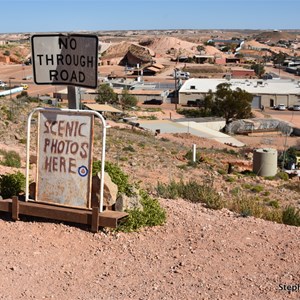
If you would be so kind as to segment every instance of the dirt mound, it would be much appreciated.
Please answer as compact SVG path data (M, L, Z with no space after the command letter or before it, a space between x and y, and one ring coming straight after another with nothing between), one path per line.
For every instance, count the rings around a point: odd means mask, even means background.
M157 53L161 55L165 55L168 51L175 50L179 53L184 54L191 54L198 53L197 47L198 45L197 44L181 40L177 38L173 37L169 37L163 36L165 37L161 37L150 39L149 38L141 41L140 44L143 45L147 46L151 49Z
M209 46L205 46L205 53L208 55L212 55L221 56L225 54L213 46L207 45Z
M125 65L126 64L131 65L135 65L138 63L142 64L151 62L154 55L153 51L147 48L131 42L120 42L122 43L117 43L108 47L107 47L106 51L103 52L102 57L103 60L112 59L116 60L119 59L118 65L119 64Z
M129 65L133 66L139 64L143 64L152 62L152 55L151 55L149 50L143 47L133 44L129 47L129 48L124 58L120 63L120 64L125 65Z
M0 57L7 56L11 57L10 58L10 61L13 63L19 64L24 62L26 60L31 56L31 51L29 46L17 45L15 46L11 46L8 48L7 49L3 48L0 53Z
M289 32L277 31L266 31L268 32L263 32L255 36L255 40L258 41L264 40L265 41L267 40L272 43L276 43L280 40L287 40L285 41L291 40L295 40L297 36L298 35Z
M131 42L127 42L123 41L125 42L117 43L112 45L102 54L102 58L107 59L118 57L124 57L132 44Z
M255 40L250 40L245 42L243 48L245 49L256 48L260 49L263 48L268 49L271 47L267 45L259 42Z

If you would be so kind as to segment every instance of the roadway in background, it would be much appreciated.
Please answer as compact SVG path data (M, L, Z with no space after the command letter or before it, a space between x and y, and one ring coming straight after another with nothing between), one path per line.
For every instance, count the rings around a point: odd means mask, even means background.
M0 80L6 82L8 86L12 87L18 85L18 86L22 83L28 84L28 89L27 91L29 96L35 97L41 95L50 94L51 97L54 92L65 89L67 87L60 85L36 85L33 81L33 70L31 65L28 66L20 64L10 64L8 65L0 64ZM25 79L26 77L31 79Z

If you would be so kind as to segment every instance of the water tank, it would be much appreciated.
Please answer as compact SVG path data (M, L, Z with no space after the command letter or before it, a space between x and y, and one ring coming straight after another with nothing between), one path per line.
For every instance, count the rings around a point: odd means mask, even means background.
M258 149L254 150L253 157L253 172L257 174L259 176L275 176L277 172L277 151L276 149L268 148L264 148L262 149Z

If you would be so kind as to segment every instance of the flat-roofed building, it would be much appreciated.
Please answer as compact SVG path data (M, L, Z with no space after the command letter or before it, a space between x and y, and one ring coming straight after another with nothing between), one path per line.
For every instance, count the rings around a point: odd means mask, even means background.
M230 83L232 89L240 88L252 94L253 95L252 108L259 108L263 105L265 107L272 107L279 104L283 104L289 106L300 103L300 81L294 80L282 80L278 79L272 80L250 79L203 79L193 78L184 82L179 91L179 104L187 105L188 101L194 101L203 99L210 89L214 93L216 90L218 85L224 83Z
M161 90L155 89L151 90L133 89L135 90L128 90L128 93L135 96L137 98L138 102L145 102L143 101L154 99L159 100L163 100L161 101L166 102L169 92L168 90ZM123 89L114 89L114 91L118 96L120 98L122 94Z

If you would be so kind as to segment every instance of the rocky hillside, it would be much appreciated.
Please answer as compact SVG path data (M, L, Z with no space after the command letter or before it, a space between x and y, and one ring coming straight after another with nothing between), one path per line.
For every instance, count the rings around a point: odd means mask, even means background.
M10 58L10 62L13 63L20 64L25 62L31 55L31 50L29 44L20 45L18 44L9 44L11 45L6 45L0 46L0 61L4 61L4 57L7 56Z
M107 120L111 126L107 135L107 160L118 164L130 179L154 197L162 196L158 200L167 213L167 221L163 226L147 228L135 233L118 233L105 229L93 235L88 228L72 224L66 224L21 216L20 222L11 222L10 216L3 214L0 219L0 238L4 242L0 250L2 261L0 271L1 280L0 294L3 299L113 299L254 299L280 300L298 299L300 251L299 227L284 225L260 219L261 215L279 221L281 208L290 205L299 208L299 181L294 179L286 181L281 178L260 178L248 172L251 168L251 148L237 149L205 139L196 138L188 134L172 135L155 135L124 124ZM1 135L0 151L15 150L22 156L22 166L18 169L0 166L0 174L11 173L17 170L24 172L25 134L25 115L38 104L25 102L14 110L10 110L10 100L0 99ZM205 201L194 201L197 194L196 183L190 185L187 195L190 200L173 197L175 188L180 183L195 182L206 188ZM95 126L95 158L100 157L101 127ZM191 163L191 144L198 144L197 163ZM171 187L166 195L159 194L158 184ZM227 174L229 162L234 166L234 172ZM35 165L31 164L31 177L35 177ZM37 127L33 124L31 136L35 137ZM224 208L218 209L208 208L221 203ZM33 142L30 148L33 154L37 144ZM145 116L151 112L144 110Z

